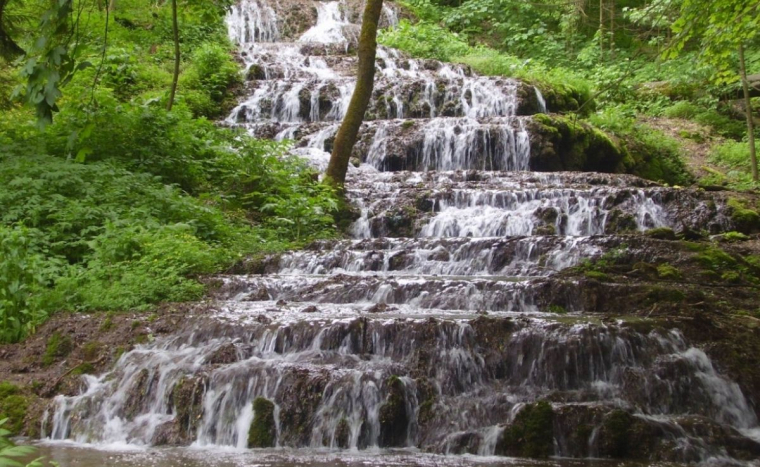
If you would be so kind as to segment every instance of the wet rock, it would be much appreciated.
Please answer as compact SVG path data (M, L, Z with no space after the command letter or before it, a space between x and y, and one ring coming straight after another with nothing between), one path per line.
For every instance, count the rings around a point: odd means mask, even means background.
M520 411L511 424L507 426L496 446L496 454L501 455L537 458L544 458L553 454L553 422L554 414L551 404L545 401L541 401L534 404L527 404Z
M262 66L257 64L252 64L249 68L246 74L246 80L262 80L267 79L266 72Z
M150 387L151 374L147 369L143 369L135 376L131 382L131 388L127 395L127 399L121 410L125 418L129 420L133 419L143 411L143 406L149 393Z
M541 171L554 171L569 170L620 173L627 171L624 164L625 156L623 150L605 134L596 129L567 117L551 116L540 114L534 117L528 124L531 135L531 157L530 166L532 170Z
M202 374L187 375L180 378L170 393L169 405L173 408L176 423L172 426L167 425L164 429L163 435L167 444L188 444L193 441L203 414L203 398L208 381L206 376Z
M280 409L280 423L279 444L289 446L305 446L310 443L315 415L323 396L326 384L329 380L329 376L325 371L312 372L305 370L299 370L288 373L281 383L284 389L278 392L276 401Z
M238 361L238 356L237 349L234 344L228 343L221 346L212 354L211 354L207 360L207 364L230 364Z
M274 447L276 442L276 427L274 415L274 403L262 397L258 397L252 402L254 414L254 418L252 422L249 430L247 443L249 448L261 448Z
M250 293L245 296L244 301L267 301L271 299L271 297L268 291L265 287L259 287Z
M303 313L315 313L319 312L319 310L316 306L312 305L310 305L300 310L302 314Z
M343 417L339 422L336 428L334 436L335 447L342 449L348 449L350 446L350 435L351 437L349 422Z
M392 376L385 383L387 394L385 403L380 408L379 414L380 428L379 447L402 447L406 445L408 433L408 425L409 421L405 397L405 386L402 380L396 376Z
M610 213L605 224L605 234L619 234L635 232L638 230L638 224L635 217L632 214L626 213L618 209L614 209Z

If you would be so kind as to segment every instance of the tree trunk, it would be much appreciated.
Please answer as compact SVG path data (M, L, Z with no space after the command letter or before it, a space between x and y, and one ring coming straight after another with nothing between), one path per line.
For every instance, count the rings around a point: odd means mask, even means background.
M167 105L167 111L171 111L174 103L180 71L180 58L181 60L180 52L177 7L177 0L172 0L172 20L173 34L175 58L173 79L169 99Z
M744 54L744 45L739 45L739 55L741 78L744 96L745 109L747 120L748 138L750 155L753 181L758 182L758 169L756 149L755 143L754 126L751 104L751 99L749 89L749 84L746 71L746 64Z
M610 37L609 45L610 55L610 59L614 61L615 53L615 0L610 0L610 29L609 33Z
M330 160L326 174L326 181L341 190L344 184L350 158L361 125L373 91L377 42L377 34L378 24L382 8L383 0L367 0L363 15L358 50L359 57L357 82L346 114L336 136Z
M603 0L599 0L599 36L600 58L599 57L600 63L604 63L604 5Z
M4 28L3 24L4 18L4 12L9 0L0 0L0 56L10 62L19 56L25 53L23 49L13 40Z

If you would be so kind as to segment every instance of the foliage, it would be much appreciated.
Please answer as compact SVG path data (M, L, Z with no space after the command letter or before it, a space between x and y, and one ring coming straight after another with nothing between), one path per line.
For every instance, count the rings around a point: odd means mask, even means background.
M44 320L45 314L41 311L44 300L39 293L48 285L60 266L60 261L46 261L43 254L44 250L36 241L37 232L21 227L9 227L0 225L0 342L16 341L34 330L36 326Z
M200 275L221 271L245 254L265 249L285 248L288 242L329 235L333 224L330 211L335 202L332 194L313 180L307 167L296 160L268 155L269 144L261 148L251 141L246 151L222 153L214 162L208 176L220 181L219 204L233 209L227 213L207 201L190 197L153 175L131 172L109 161L79 164L50 156L6 156L0 160L0 183L11 188L0 192L0 235L3 254L0 258L3 328L2 341L16 341L29 333L52 312L59 309L102 310L143 309L160 302L198 299L206 289L196 278ZM236 213L239 207L256 214L259 226L253 227ZM286 224L280 216L299 215L298 224Z
M227 48L217 44L209 43L202 43L193 53L190 58L191 65L186 69L183 80L181 84L191 90L185 92L184 100L195 116L203 116L214 117L220 115L225 106L220 106L225 100L231 87L241 83L241 74L237 64L233 60Z
M596 126L613 134L622 141L631 157L632 172L645 178L662 181L676 185L686 185L691 183L692 179L681 157L681 149L677 141L661 132L641 123L637 123L634 111L625 106L618 106L608 108L591 116L588 120Z
M710 161L725 171L725 178L731 188L738 190L749 190L758 186L752 179L750 165L749 147L746 142L727 141L713 147L710 156Z
M28 404L27 398L23 396L20 389L16 386L8 382L0 382L0 420L6 420L4 428L12 434L19 434L22 430Z
M463 35L448 30L436 24L422 21L415 24L403 20L396 28L380 32L378 41L387 46L403 50L416 57L458 62L468 65L480 74L508 76L522 79L537 86L550 98L555 93L564 96L562 100L573 100L572 104L562 102L561 107L577 108L591 100L591 83L569 69L549 67L539 62L527 61L506 53L485 46L471 47Z
M378 42L384 45L406 51L416 57L434 59L445 61L452 61L454 57L466 55L470 49L469 44L456 33L451 32L436 24L424 22L413 24L406 20L402 20L394 29L380 31L378 35Z
M677 34L676 39L666 55L674 58L692 39L698 40L701 48L700 58L716 67L715 80L719 83L736 82L739 78L736 64L736 54L740 46L749 42L755 38L760 27L760 0L722 0L705 3L697 0L682 0L680 4L680 16L671 27Z

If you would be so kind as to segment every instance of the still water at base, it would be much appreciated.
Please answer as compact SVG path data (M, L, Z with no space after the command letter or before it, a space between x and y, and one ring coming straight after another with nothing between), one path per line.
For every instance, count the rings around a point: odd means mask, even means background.
M254 450L240 451L213 449L173 448L136 450L98 449L69 444L45 443L39 445L38 456L44 456L64 467L254 467L290 467L297 466L320 467L334 466L343 467L373 466L466 467L496 466L567 467L609 467L614 466L637 467L649 464L627 463L598 460L553 459L541 461L515 458L470 456L447 456L427 454L404 450L379 450L372 452L332 452L325 450Z

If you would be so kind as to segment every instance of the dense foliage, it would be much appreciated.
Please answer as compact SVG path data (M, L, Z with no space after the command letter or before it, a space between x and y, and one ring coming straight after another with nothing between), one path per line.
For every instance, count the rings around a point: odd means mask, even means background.
M199 299L206 289L199 277L225 271L248 254L285 249L314 238L334 235L335 196L330 189L319 183L307 163L289 155L285 144L256 140L208 121L226 113L236 99L234 91L241 82L241 69L233 59L223 20L226 4L192 2L182 5L181 45L184 53L177 102L172 111L165 110L173 61L169 7L122 0L109 13L99 8L97 2L73 2L81 17L76 26L78 45L66 49L76 69L65 86L59 81L45 85L56 97L46 101L50 108L35 111L9 98L16 84L31 92L13 63L1 62L0 167L0 219L0 341L17 341L30 333L52 313L61 310L127 310L152 308L158 303ZM33 1L15 0L8 7L29 20L18 25L27 55L21 62L23 71L39 52L33 18L42 13ZM33 65L41 83L53 68L40 69ZM106 17L108 21L108 47L104 50Z
M688 119L706 127L705 140L726 138L734 156L732 163L720 156L726 150L714 149L716 155L711 159L723 182L733 188L750 189L758 187L742 170L749 170L748 131L741 104L734 103L740 91L737 47L741 43L745 46L748 74L760 73L760 53L756 25L760 3L756 0L723 0L709 3L687 0L661 0L585 1L543 0L536 3L514 0L408 0L405 4L414 13L415 20L403 20L398 27L381 34L380 42L402 49L416 56L468 64L478 73L518 77L541 88L551 111L578 113L632 147L645 151L647 166L639 164L635 173L658 180L679 184L688 182L679 142L648 125L650 118Z

